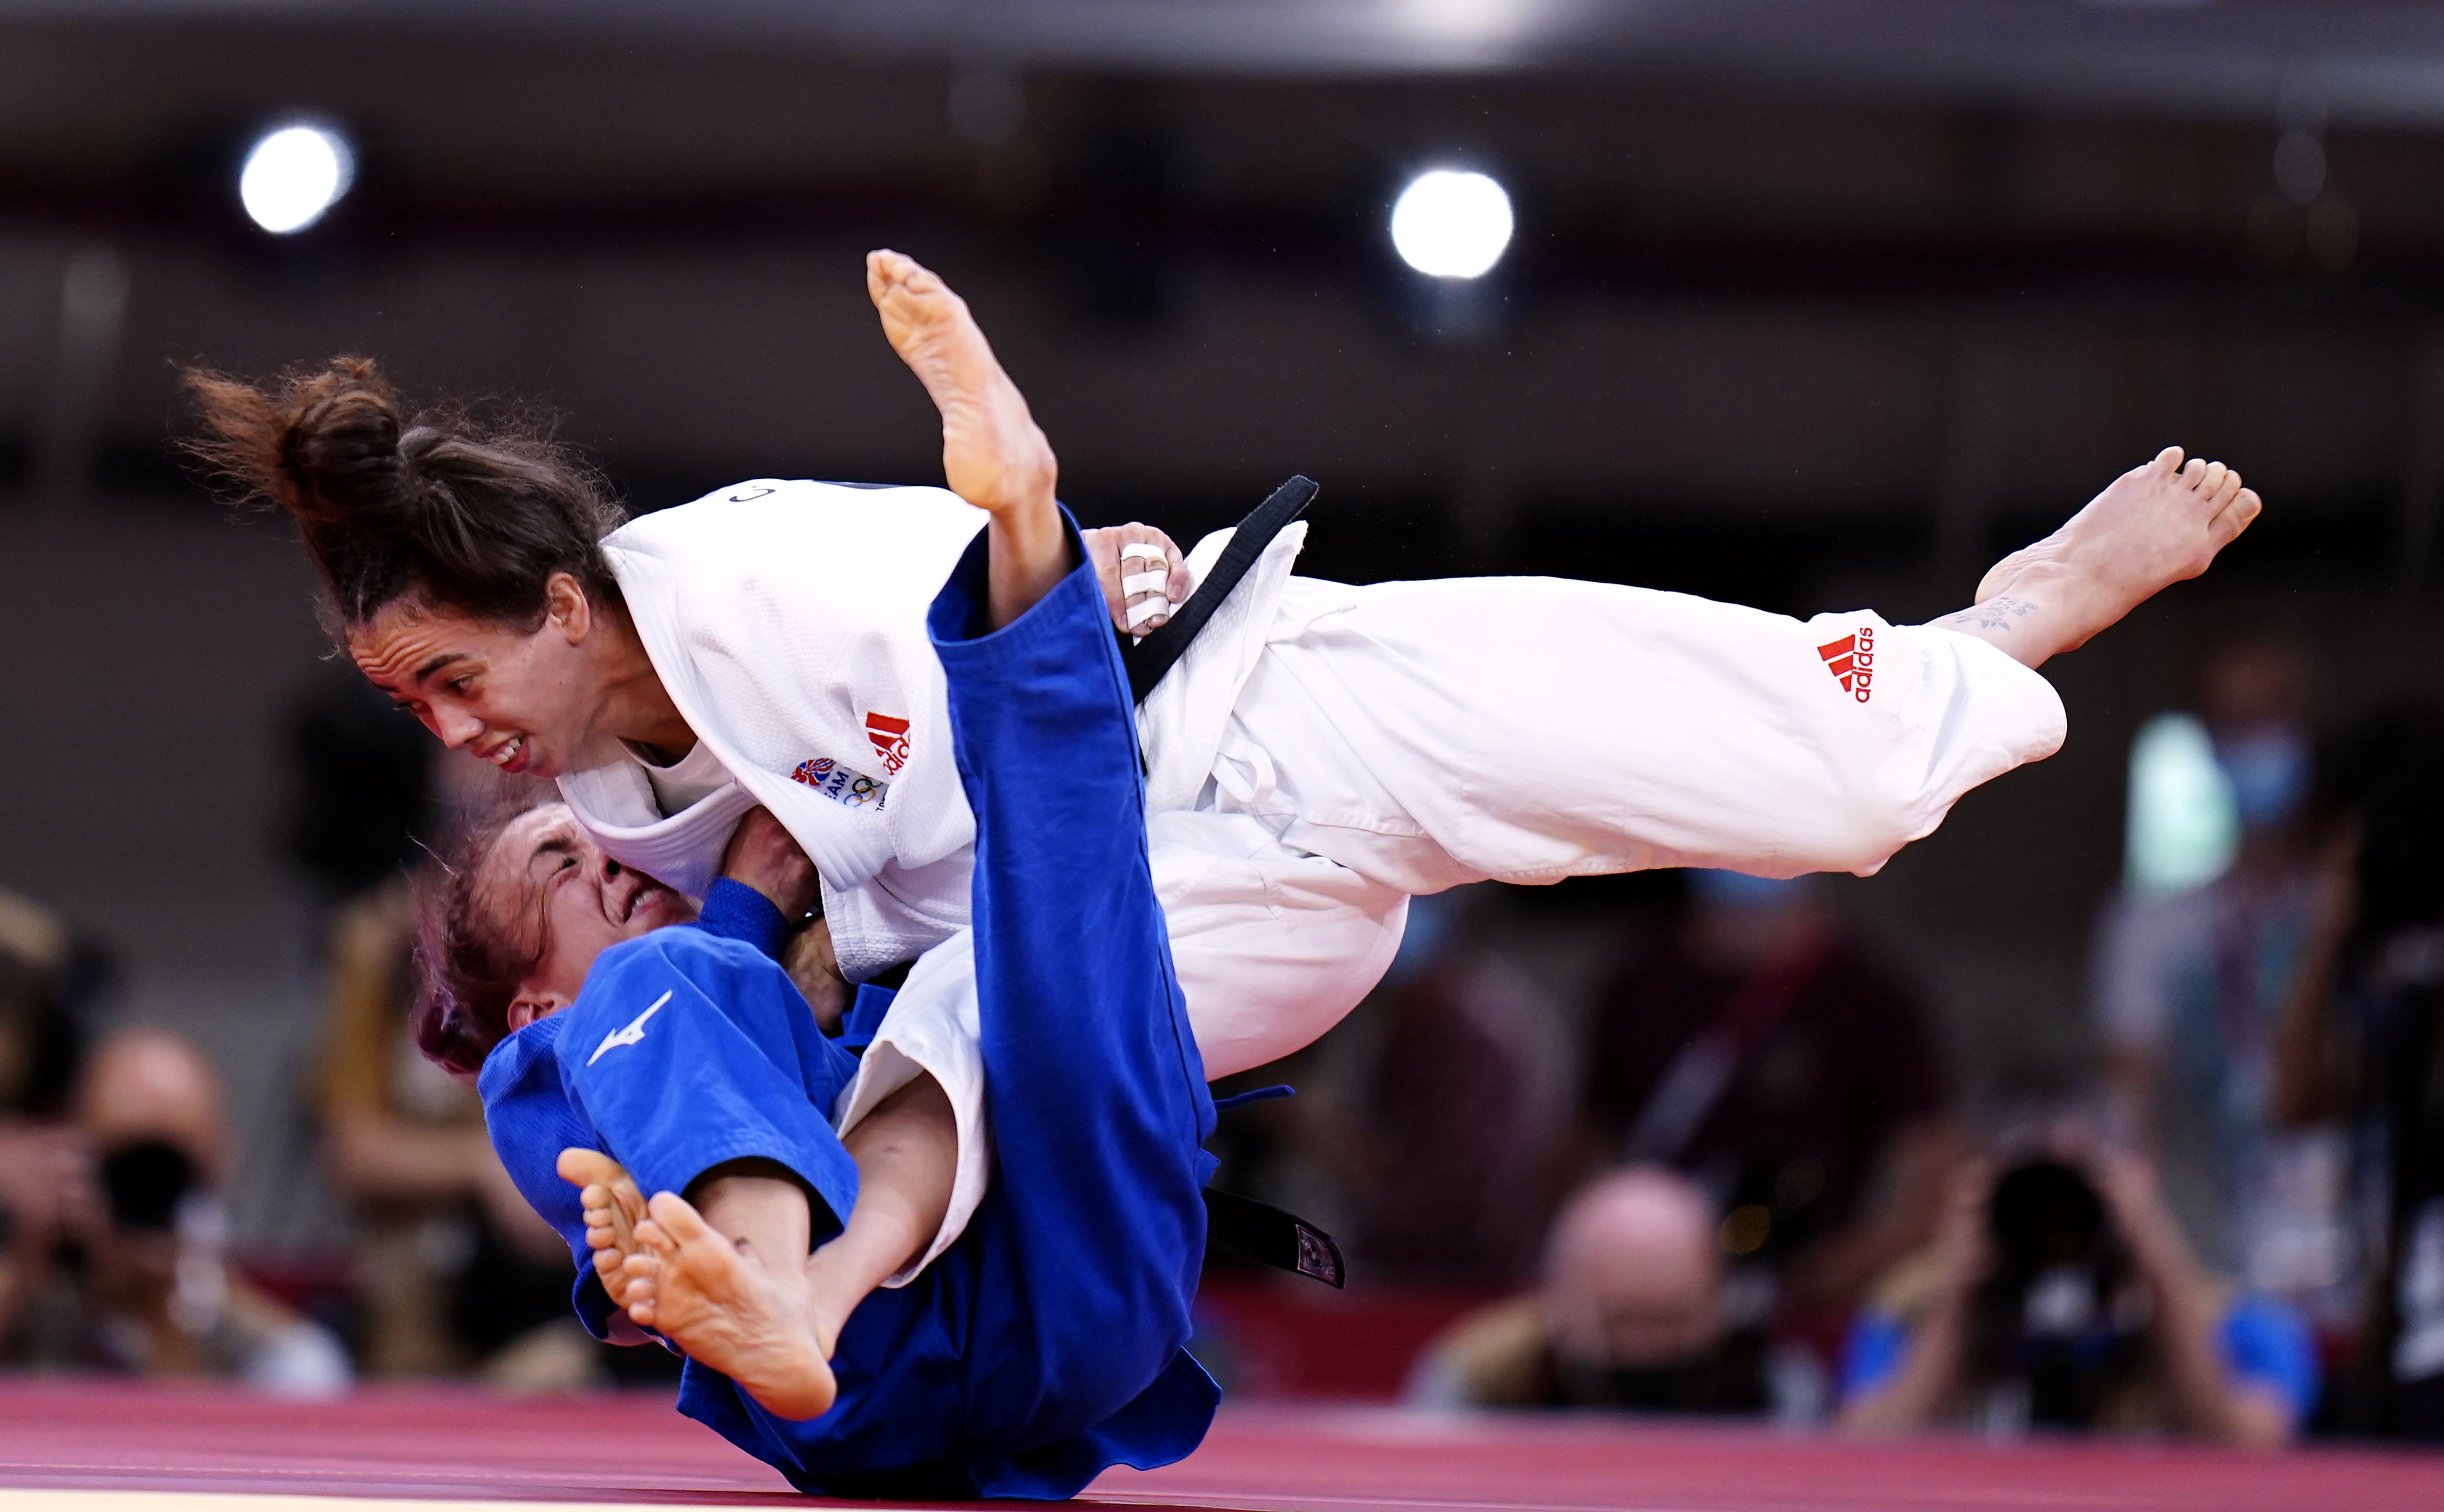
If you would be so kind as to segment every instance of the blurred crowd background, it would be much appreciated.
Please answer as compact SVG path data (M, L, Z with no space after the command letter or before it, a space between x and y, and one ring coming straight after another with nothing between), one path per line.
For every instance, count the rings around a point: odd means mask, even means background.
M411 878L467 775L327 655L303 555L271 522L232 518L179 469L176 363L250 372L363 351L414 389L545 408L640 511L751 475L935 481L935 415L874 331L859 258L877 244L916 253L966 293L1061 453L1065 498L1087 524L1147 520L1189 544L1298 470L1323 482L1304 571L1344 579L1549 572L1696 592L1797 614L1870 605L1900 622L1961 607L1984 568L2168 443L2235 464L2268 509L2214 570L2047 671L2071 715L2063 754L1982 790L1874 879L1659 874L1422 898L1391 976L1324 1042L1224 1088L1296 1087L1223 1117L1221 1184L1313 1218L1349 1251L1348 1291L1213 1265L1199 1351L1240 1394L1743 1416L1844 1429L2156 1431L2268 1444L2316 1433L2444 1439L2444 8L2415 4L1423 0L586 5L552 0L385 7L0 2L0 1334L9 1369L218 1374L303 1394L396 1376L667 1391L667 1359L590 1345L566 1315L569 1264L491 1161L472 1096L409 1047ZM1434 169L1497 180L1514 228L1480 278L1420 272L1389 230L1402 185ZM250 149L292 126L319 131L334 204L295 230L238 194Z

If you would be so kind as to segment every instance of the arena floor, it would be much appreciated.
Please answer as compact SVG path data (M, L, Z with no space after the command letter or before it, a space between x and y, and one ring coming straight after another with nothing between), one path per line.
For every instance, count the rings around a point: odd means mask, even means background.
M1247 1512L1850 1512L1854 1509L1972 1509L1976 1512L2409 1512L2444 1507L2444 1456L2318 1449L2279 1456L2157 1447L2064 1445L1996 1447L1962 1442L1864 1446L1730 1429L1657 1429L1587 1422L1454 1420L1368 1409L1305 1407L1232 1410L1191 1461L1150 1475L1115 1471L1087 1494L1108 1507L1247 1508ZM320 1512L370 1501L470 1508L484 1502L765 1507L802 1502L772 1473L652 1399L507 1398L454 1390L373 1390L332 1404L270 1403L228 1390L22 1382L0 1384L0 1512Z

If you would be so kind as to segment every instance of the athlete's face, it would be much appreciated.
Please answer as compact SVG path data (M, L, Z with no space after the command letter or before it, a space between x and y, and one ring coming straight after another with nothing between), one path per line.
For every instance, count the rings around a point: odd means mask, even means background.
M531 631L422 605L412 597L387 605L347 636L351 656L366 677L419 720L450 748L467 750L509 773L549 778L568 769L573 758L599 739L595 727L603 703L601 645L606 627L572 576L556 573L547 584L544 622Z
M584 835L565 804L550 802L520 816L508 826L484 859L478 904L496 928L534 954L536 963L518 988L508 1021L513 1031L574 1002L595 959L610 946L666 925L688 922L695 913L681 895L602 853Z

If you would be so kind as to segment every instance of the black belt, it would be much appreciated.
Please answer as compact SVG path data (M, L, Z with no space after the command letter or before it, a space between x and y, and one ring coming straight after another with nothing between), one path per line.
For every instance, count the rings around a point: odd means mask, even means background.
M1330 1235L1289 1213L1256 1201L1208 1187L1202 1193L1208 1214L1208 1245L1251 1263L1304 1275L1340 1289L1345 1285L1344 1262Z
M1165 623L1133 644L1122 633L1121 647L1135 702L1142 703L1283 528L1299 516L1318 493L1318 485L1304 475L1294 475L1245 518L1203 582Z

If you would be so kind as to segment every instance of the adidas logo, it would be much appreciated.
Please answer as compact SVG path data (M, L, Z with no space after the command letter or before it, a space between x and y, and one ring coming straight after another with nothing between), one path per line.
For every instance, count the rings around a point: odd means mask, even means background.
M1874 660L1874 633L1871 627L1861 626L1855 634L1819 647L1819 654L1842 688L1862 704L1870 701Z
M889 773L897 775L910 755L910 747L905 735L911 726L908 720L869 712L866 717L865 726L869 739Z

